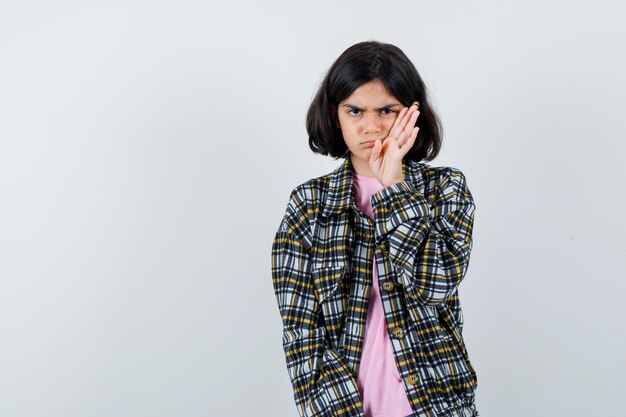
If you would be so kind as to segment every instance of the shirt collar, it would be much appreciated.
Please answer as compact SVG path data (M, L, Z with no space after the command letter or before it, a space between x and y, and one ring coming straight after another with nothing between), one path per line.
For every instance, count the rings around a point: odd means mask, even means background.
M321 215L327 217L334 214L338 214L350 208L355 209L356 205L354 198L353 181L354 168L352 164L349 155L341 165L330 173L328 193L325 199L324 206ZM411 160L402 159L402 169L406 180L409 179L415 168Z

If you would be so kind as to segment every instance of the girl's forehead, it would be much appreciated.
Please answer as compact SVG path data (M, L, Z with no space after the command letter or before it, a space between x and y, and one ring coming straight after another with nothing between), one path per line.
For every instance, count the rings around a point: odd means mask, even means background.
M344 100L339 104L348 103L358 106L361 105L369 105L377 107L381 107L391 103L400 103L397 99L387 91L381 83L375 83L369 82L360 86L354 91Z
M357 107L362 109L366 109L371 107L378 109L388 107L400 106L401 104L395 97L386 95L384 96L379 96L371 97L355 96L351 96L347 98L343 101L338 104L344 107Z

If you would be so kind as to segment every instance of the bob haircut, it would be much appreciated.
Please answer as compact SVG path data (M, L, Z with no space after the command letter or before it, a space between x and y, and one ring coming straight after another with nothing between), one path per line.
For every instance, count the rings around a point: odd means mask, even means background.
M377 79L381 81L389 94L393 96L405 107L409 107L414 101L418 101L420 114L416 122L419 129L414 145L403 158L416 161L430 161L437 156L441 148L443 132L439 118L429 104L426 88L416 68L404 53L397 46L372 40L358 43L346 49L332 65L321 84L309 108L306 119L306 127L309 138L309 146L314 153L325 155L329 154L336 159L349 157L350 152L343 138L341 130L337 127L338 119L337 109L339 104L354 92L362 84Z

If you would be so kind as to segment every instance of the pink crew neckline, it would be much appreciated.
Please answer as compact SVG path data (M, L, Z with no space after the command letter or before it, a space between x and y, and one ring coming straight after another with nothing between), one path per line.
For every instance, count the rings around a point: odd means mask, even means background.
M377 180L376 177L370 177L362 175L355 173L354 174L355 176L363 179L376 180Z

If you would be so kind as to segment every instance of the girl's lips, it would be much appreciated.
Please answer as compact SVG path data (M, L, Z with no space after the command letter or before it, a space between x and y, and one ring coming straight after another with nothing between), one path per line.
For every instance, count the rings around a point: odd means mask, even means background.
M376 140L368 140L370 141L365 141L361 143L363 145L369 147L373 147L375 143Z

